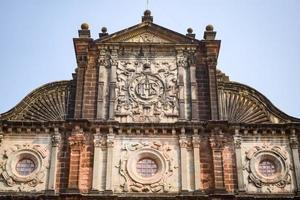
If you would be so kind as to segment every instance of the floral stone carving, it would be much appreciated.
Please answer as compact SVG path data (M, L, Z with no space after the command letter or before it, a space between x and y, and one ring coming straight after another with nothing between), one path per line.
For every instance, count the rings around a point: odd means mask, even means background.
M177 81L177 68L175 60L155 60L147 61L144 59L137 59L133 60L127 60L119 61L119 64L117 68L116 99L115 113L119 121L132 122L169 122L177 119L178 115ZM120 120L124 118L125 116L125 120Z
M46 172L49 166L46 160L48 154L47 150L39 145L25 144L21 145L17 144L8 149L4 150L1 154L0 173L8 187L12 187L16 186L20 191L24 191L33 190L35 186L44 182ZM18 164L21 160L26 160L31 162L31 169L30 173L26 174L20 174L17 168ZM23 163L20 170L27 170Z
M283 188L288 184L292 183L291 182L290 170L293 168L289 161L287 152L278 146L274 146L265 144L262 146L256 146L248 151L246 153L246 163L244 169L249 173L248 177L248 181L254 185L259 188L266 186L270 189L274 187Z
M170 154L172 150L170 146L159 142L144 142L138 143L130 143L123 145L121 159L118 166L120 175L123 177L123 181L120 186L124 192L150 192L154 193L163 192L168 192L173 187L168 178L173 175L175 167L177 168L174 164L174 160ZM138 172L137 167L137 163L144 159L152 160L155 164L157 168L155 173L151 176L144 177Z

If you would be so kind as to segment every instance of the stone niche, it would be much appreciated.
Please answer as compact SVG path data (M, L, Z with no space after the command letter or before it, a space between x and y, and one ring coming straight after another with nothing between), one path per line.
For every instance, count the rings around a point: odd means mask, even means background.
M254 138L245 139L241 145L243 165L243 176L245 187L247 193L290 193L294 191L295 187L293 168L290 149L288 139L284 137L275 138L273 135L273 138L269 137L261 137L259 142L253 140Z
M32 136L17 134L19 135L4 136L0 148L0 190L3 191L33 192L45 190L48 178L49 164L50 158L49 153L50 141L51 143L50 137L46 135Z
M115 119L120 122L134 122L138 123L142 122L167 123L177 121L179 113L178 98L178 88L177 79L178 73L176 60L175 56L155 56L136 57L124 56L119 58L116 73L117 78L116 87Z
M115 167L113 172L114 192L119 193L133 193L131 192L154 193L177 192L180 190L179 163L180 158L178 144L178 137L166 137L162 138L148 137L141 137L129 138L117 137L115 141L115 150L114 163Z

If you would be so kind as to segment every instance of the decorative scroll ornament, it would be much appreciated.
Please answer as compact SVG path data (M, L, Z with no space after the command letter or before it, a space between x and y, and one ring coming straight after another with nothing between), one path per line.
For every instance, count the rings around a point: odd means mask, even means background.
M1 153L0 173L3 179L8 187L17 187L21 191L29 191L34 189L38 184L42 184L44 182L46 173L49 167L47 161L48 153L47 149L44 148L39 145L24 144L22 145L17 144L9 149L5 150ZM17 163L23 159L30 159L34 164L35 168L30 174L26 175L21 175L17 172L16 167Z
M281 147L264 144L263 146L256 146L248 151L246 153L246 163L244 169L249 173L248 178L249 182L254 184L256 187L261 188L266 186L268 190L272 190L273 187L284 188L286 185L291 183L290 169L291 171L292 167L289 160L287 152L282 149ZM258 167L259 169L259 164L266 160L270 161L274 163L275 171L274 175L266 176L260 172L259 173Z
M177 167L174 165L174 161L171 155L171 148L169 145L163 144L159 142L144 142L138 143L129 143L124 145L122 149L122 154L121 159L118 166L120 175L123 177L123 181L120 186L124 192L147 192L151 193L165 192L169 192L173 186L171 182L167 179L173 175L174 171ZM153 176L149 177L143 177L138 174L136 170L136 166L138 161L145 158L154 160L157 165L158 170Z
M177 77L177 69L175 60L167 60L169 61L159 60L149 62L145 60L138 60L120 61L117 70L116 104L115 109L116 116L119 121L132 122L169 122L177 119L178 113L178 108L177 87L176 83Z

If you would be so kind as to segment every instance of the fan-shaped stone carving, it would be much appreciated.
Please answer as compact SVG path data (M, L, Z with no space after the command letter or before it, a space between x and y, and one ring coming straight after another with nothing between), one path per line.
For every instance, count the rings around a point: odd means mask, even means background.
M0 117L1 120L11 120L34 121L58 121L66 119L68 97L69 95L69 81L61 81L59 82L55 82L47 84L35 90L25 97L19 104L9 111L3 114Z
M244 123L282 123L294 121L299 121L299 119L289 116L282 112L278 109L265 97L257 91L252 88L242 84L229 81L223 74L222 78L219 73L218 82L218 87L219 109L219 115L221 120L227 120L231 122Z
M231 121L229 122L234 122L257 123L264 123L271 122L266 111L262 106L258 104L249 96L242 94L236 93L229 91L220 90L219 94L220 110L221 119Z

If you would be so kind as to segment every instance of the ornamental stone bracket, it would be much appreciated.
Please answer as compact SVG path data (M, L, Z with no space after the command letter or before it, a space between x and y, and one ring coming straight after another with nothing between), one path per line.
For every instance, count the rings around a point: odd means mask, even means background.
M264 144L261 146L256 146L252 148L246 152L246 162L243 169L248 172L248 181L258 188L263 188L267 191L271 192L277 188L285 188L286 186L291 184L291 176L290 172L293 168L287 153L282 147L270 145L271 144ZM259 165L265 161L272 162L272 174L263 174L259 169L264 167Z
M32 191L37 189L37 186L44 183L46 174L49 167L48 164L47 159L49 155L48 150L44 147L40 145L34 145L26 143L24 144L16 144L10 148L6 149L1 152L0 173L7 187L11 187L11 190L28 191ZM20 174L16 167L18 163L24 159L32 161L32 168L29 174Z
M119 170L119 174L123 177L123 181L121 182L120 186L123 192L137 192L156 193L167 192L171 191L174 185L168 178L174 175L174 170L178 167L174 165L174 161L171 155L172 149L169 145L162 143L158 141L152 142L143 142L127 143L122 147L121 158L118 165L116 166ZM152 176L148 177L142 177L137 171L137 162L145 158L150 159L154 161L157 165L157 169L156 173Z

